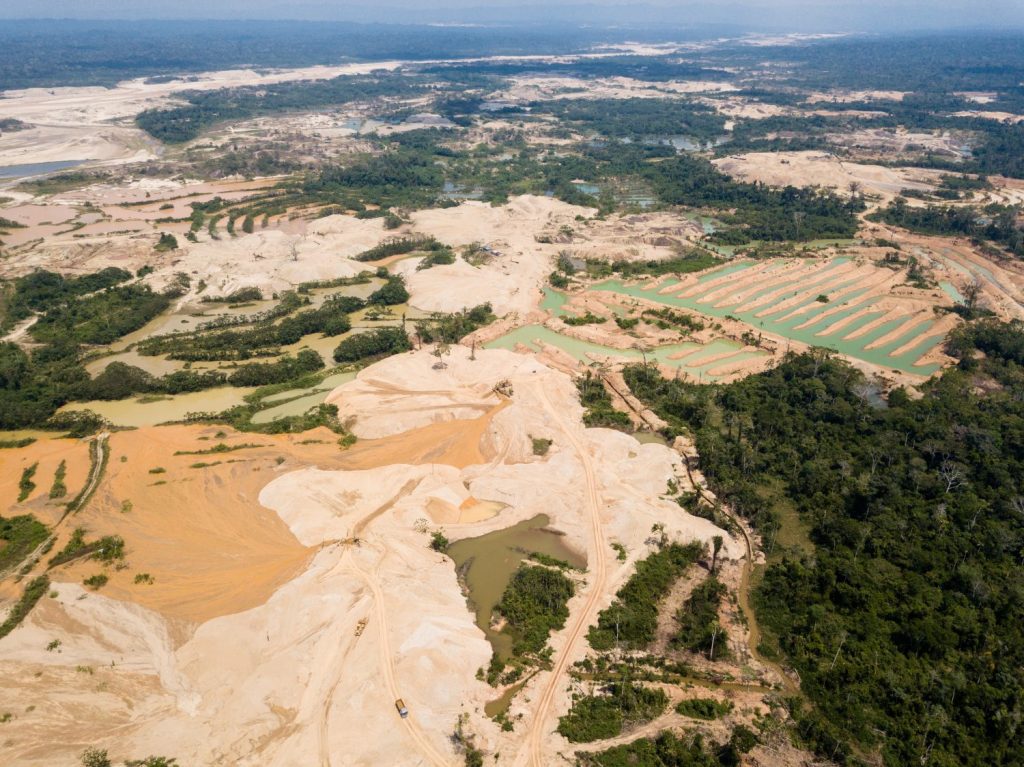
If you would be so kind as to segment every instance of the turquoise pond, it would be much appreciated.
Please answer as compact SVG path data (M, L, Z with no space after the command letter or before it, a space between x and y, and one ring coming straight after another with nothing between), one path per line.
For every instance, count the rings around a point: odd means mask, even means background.
M646 352L646 356L668 366L679 368L683 373L701 380L714 381L730 371L739 363L752 358L767 356L761 351L743 351L743 345L729 340L720 339L706 345L689 342L662 346ZM582 363L588 364L594 361L593 357L607 357L632 360L641 360L644 354L636 349L619 349L567 336L542 325L527 325L515 329L497 339L485 344L485 348L500 348L512 350L519 344L534 351L541 351L541 344L561 349Z
M941 281L939 284L940 288L956 303L960 304L964 304L964 297L953 284L947 281Z
M927 376L939 369L937 364L918 365L917 360L944 340L945 333L932 331L936 323L926 316L910 316L888 321L858 335L858 331L885 315L884 310L870 311L877 299L865 289L849 290L855 279L843 280L829 273L846 259L834 259L829 265L812 275L799 275L792 279L776 280L730 304L728 284L717 283L718 278L750 268L755 262L741 262L717 269L698 278L700 284L717 281L698 292L672 293L672 280L647 288L613 279L595 285L591 290L612 292L644 299L670 306L689 309L714 317L734 317L754 327L800 342L833 349L841 354L895 370ZM867 348L884 336L900 329L904 330L881 346ZM774 312L773 307L803 294L803 298ZM820 285L825 302L806 295L814 292ZM912 344L898 354L892 354L908 344ZM754 304L751 308L742 310L738 307ZM771 296L767 302L754 300Z

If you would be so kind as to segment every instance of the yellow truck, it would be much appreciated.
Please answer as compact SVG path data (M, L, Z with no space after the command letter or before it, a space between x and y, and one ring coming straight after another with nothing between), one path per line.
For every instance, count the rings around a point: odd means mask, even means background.
M396 699L395 704L396 708L401 717L402 718L406 718L409 712L402 699Z

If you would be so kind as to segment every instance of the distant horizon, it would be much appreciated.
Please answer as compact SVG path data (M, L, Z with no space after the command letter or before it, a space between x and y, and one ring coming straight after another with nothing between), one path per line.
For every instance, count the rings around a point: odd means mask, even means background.
M1024 3L994 0L988 2L901 0L886 2L879 0L841 0L827 4L802 0L732 0L718 3L606 2L599 0L563 0L554 4L502 2L483 4L478 0L446 0L440 8L405 2L383 2L371 5L325 0L305 0L284 4L267 0L221 0L214 9L199 0L132 0L8 0L0 10L0 20L52 22L73 21L118 22L159 22L186 21L362 23L409 26L444 25L491 27L514 26L571 26L579 28L648 28L662 26L693 29L726 26L753 33L862 33L885 34L998 30L1010 32L1024 31Z

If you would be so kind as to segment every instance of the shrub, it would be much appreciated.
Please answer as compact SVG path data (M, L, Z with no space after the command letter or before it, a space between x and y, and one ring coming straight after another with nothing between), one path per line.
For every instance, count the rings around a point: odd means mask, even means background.
M580 697L575 700L569 713L559 719L558 732L572 742L587 742L614 737L620 734L625 726L650 721L663 713L668 703L667 695L661 689L649 689L631 682L627 674L622 681L608 684L605 695Z
M676 707L676 712L687 717L705 720L713 720L724 716L732 711L735 705L730 701L719 701L709 698L695 698L681 701Z
M100 573L89 577L83 580L83 584L94 590L98 590L108 583L108 575Z
M545 456L548 452L553 442L551 439L531 437L533 454L536 456Z
M160 237L154 248L155 251L160 252L165 252L178 249L178 242L174 234L166 233L161 233Z

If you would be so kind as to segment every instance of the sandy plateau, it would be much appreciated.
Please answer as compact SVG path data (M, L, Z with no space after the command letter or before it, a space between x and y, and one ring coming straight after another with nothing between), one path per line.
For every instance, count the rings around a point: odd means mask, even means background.
M490 648L471 617L450 560L428 549L426 530L437 529L437 515L470 499L500 503L501 512L483 519L443 525L450 538L473 536L546 513L571 547L589 559L588 585L572 602L569 626L552 639L558 656L576 660L585 650L578 627L589 623L649 546L644 541L653 522L663 522L674 538L707 540L722 531L659 498L669 480L685 477L677 452L608 430L583 430L571 378L521 354L457 349L440 371L427 351L394 357L372 366L331 395L365 438L343 453L325 433L276 437L216 433L216 427L157 427L111 435L109 467L92 504L73 521L97 535L117 530L126 540L128 568L111 572L110 583L98 594L84 590L79 581L97 565L79 562L53 570L53 592L4 643L0 670L10 683L3 706L17 715L18 730L0 747L0 760L8 764L72 764L83 747L100 744L119 758L139 753L173 753L185 764L454 764L447 735L464 712L487 747L512 757L523 738L503 733L480 710L496 693L474 675L489 660ZM514 708L530 718L549 686L554 694L539 726L546 749L566 750L549 717L568 706L564 681L547 672L536 675ZM8 454L16 462L55 452L46 441ZM211 459L178 453L201 450L219 441L239 449ZM598 554L611 540L622 543L631 554L624 563ZM532 454L530 436L552 438L554 447L544 459ZM405 721L392 710L397 696L413 711ZM502 379L513 386L510 399L492 392ZM740 543L728 540L729 557L741 557ZM140 572L150 573L152 584L134 582ZM58 744L50 736L57 726L64 733ZM592 493L600 505L580 502Z

